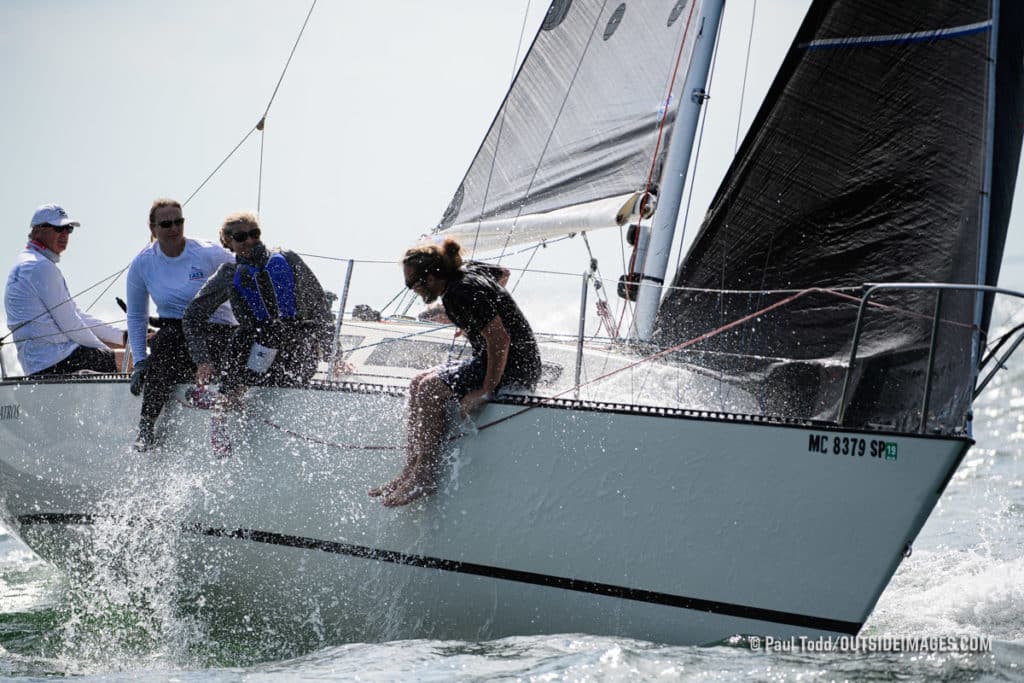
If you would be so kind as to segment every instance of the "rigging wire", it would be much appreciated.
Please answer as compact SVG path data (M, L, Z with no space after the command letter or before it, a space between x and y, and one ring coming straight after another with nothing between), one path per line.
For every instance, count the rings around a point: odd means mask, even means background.
M496 136L494 150L482 199L480 215L478 219L472 247L470 251L470 256L475 255L483 220L484 210L486 206L492 179L497 161L497 154L501 141L507 114L506 106L507 98L506 94L506 101L502 103L500 120ZM509 93L514 84L520 57L525 29L529 14L530 4L528 0L524 14L510 78ZM498 263L500 263L501 255L498 256ZM483 149L483 142L480 147Z
M107 276L111 279L108 284L93 300L86 308L86 312L89 312L96 304L110 289L123 273L127 271L130 265L123 268L112 276ZM98 286L98 282L93 286Z
M510 291L510 294L514 293L528 270L534 258L538 252L541 246L547 246L542 242L534 246L525 266L522 268L515 284ZM500 263L501 257L499 254L498 263Z
M260 120L256 125L256 130L260 131L260 149L257 198L257 214L260 213L262 190L262 178L265 135L265 124L267 116L286 74L318 0L313 0L291 50L263 114Z
M743 107L746 91L747 81L752 53L752 47L755 23L756 19L757 0L753 1L750 28L748 39L747 50L743 80L740 95L740 99L734 144L734 155L737 150L739 145L740 129L742 123Z
M91 330L100 327L126 322L126 317L108 322L103 322L87 325L83 325L73 330L60 330L53 332L38 335L17 340L13 340L16 345L24 342L50 338L66 336L68 331L74 331Z
M689 184L686 204L683 214L683 227L679 240L679 248L675 268L675 273L679 270L684 254L683 244L685 240L690 211L692 206L696 175L694 171L691 175L691 180ZM696 170L700 161L708 111L708 107L702 107L699 131L697 135L692 168ZM714 82L714 76L719 52L720 38L722 30L722 22L719 22L718 29L708 77L709 93Z
M643 196L640 203L638 215L642 217L649 195L657 163L665 126L668 116L672 97L687 38L690 32L696 3L691 3L690 12L683 29L675 64L669 80L660 123ZM634 243L627 273L633 275L640 242L640 232L638 227L636 239ZM621 313L620 319L616 328L615 337L619 335L627 310L631 310L631 301L626 297ZM639 224L641 219L637 219Z
M101 285L111 279L111 284L127 269L125 268L103 278L87 288L80 291L61 302L56 305L55 308L71 302L78 297ZM37 320L45 315L49 314L51 310L46 310L30 319L19 324L13 329L9 329L7 333L0 337L0 344L12 335L15 330Z
M301 39L307 26L318 0L313 0L302 26L298 34L278 80L261 119L261 124L266 118L286 74Z
M252 127L235 146L214 169L187 198L182 204L183 209L193 199L223 166L248 139L257 129L258 124Z
M262 177L264 153L265 136L264 127L265 123L262 119L258 125L257 123L257 129L261 131L260 140L260 146L258 172L258 179L257 200L256 213L260 216L262 189Z
M212 171L187 198L182 204L183 209L197 195L225 164L242 146L255 131L261 132L261 138L258 177L257 206L257 213L259 213L261 203L263 158L263 134L266 117L275 99L293 57L318 0L313 0L304 21L262 116L255 126L253 126ZM127 266L110 277L114 278L107 286L86 308L86 312L90 311L95 305L109 290L117 280L129 268ZM72 296L70 301L89 290L87 289L77 295ZM93 287L97 286L108 279L106 278L96 283Z
M566 87L564 96L554 117L550 128L523 196L529 196L537 177L542 163L554 137L555 130L564 112L567 103L583 64L584 59L588 52L596 34L606 5L606 1L599 12L595 16L595 21L590 34L578 60L573 74ZM510 232L499 256L499 261L506 253L511 237ZM524 208L522 203L517 210L516 219L520 217ZM479 233L479 224L477 232Z
M257 124L251 128L227 155L187 198L182 204L184 208L207 184L224 165L251 136L256 131L263 132L266 117L282 83L289 66L318 0L313 0L304 22L292 47L291 51L262 116ZM102 279L85 289L73 295L58 305L62 305L71 301L94 288L110 280L106 287L85 309L87 313L109 290L113 285L128 268L127 266L112 275ZM263 147L261 139L257 211L259 210L262 181ZM50 311L46 311L25 322L21 326L39 319ZM0 338L0 344L13 334L13 330L10 330Z
M497 160L497 152L501 141L507 112L503 102L500 112L500 118L495 143L495 152L492 158L483 195L482 206L485 208ZM523 41L530 11L531 2L527 0L524 13L511 72L509 91L514 83L522 51ZM483 220L482 216L477 222L477 226L472 245L469 250L470 258L475 255ZM405 291L403 289L391 299L381 310L385 310L393 303L400 299L404 300ZM504 251L497 259L498 264L504 255ZM407 311L411 303L406 306L405 311ZM523 272L516 284L522 279Z
M588 381L587 384L594 384L646 363L651 363L736 327L767 313L772 310L786 305L810 293L830 293L828 289L816 288L808 288L783 300L776 302L769 306L732 321L726 324L670 347L644 357ZM577 390L585 384L576 385L548 397L542 398L534 404L488 423L480 426L477 431L481 431L512 419L530 411L537 407L548 405L552 401L572 391Z
M530 0L527 0L519 37L517 44L517 48L510 79L510 84L514 82L516 70L521 53L524 36L531 5Z
M249 138L256 131L263 133L267 116L279 90L318 0L313 0L277 82L260 119L244 136L240 141L189 196L182 204L183 207L187 205ZM261 144L257 205L259 208L262 180L263 148Z
M586 232L581 233L590 261L591 270L590 277L595 290L596 308L599 320L598 327L593 336L597 335L603 325L609 337L616 338L614 327L614 319L611 314L597 260L593 254Z

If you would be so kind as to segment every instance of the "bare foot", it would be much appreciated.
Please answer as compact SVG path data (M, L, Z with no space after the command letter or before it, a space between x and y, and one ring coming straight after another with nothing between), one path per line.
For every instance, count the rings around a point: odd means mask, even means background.
M390 494L398 488L403 483L403 477L401 474L399 477L384 485L369 489L368 494L371 497L381 497L379 496Z
M382 504L387 507L399 507L410 503L420 498L436 493L438 487L433 483L418 483L414 481L391 493L383 499Z
M408 476L403 478L398 487L384 497L382 504L387 507L396 507L405 505L421 497L434 494L437 490L436 478L430 469L417 467Z
M389 495L395 491L403 487L411 480L415 478L414 474L415 468L414 464L407 462L397 477L388 483L378 487L371 488L368 492L369 497L377 497Z

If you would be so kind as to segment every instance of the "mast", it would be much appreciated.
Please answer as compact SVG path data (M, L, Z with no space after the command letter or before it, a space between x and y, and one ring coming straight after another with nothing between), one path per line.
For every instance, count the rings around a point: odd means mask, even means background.
M704 0L697 21L698 31L689 73L681 91L685 99L680 104L675 126L661 179L657 210L655 211L646 258L641 271L635 321L637 339L648 342L652 336L662 288L668 264L693 144L703 103L708 97L706 90L712 55L725 0Z

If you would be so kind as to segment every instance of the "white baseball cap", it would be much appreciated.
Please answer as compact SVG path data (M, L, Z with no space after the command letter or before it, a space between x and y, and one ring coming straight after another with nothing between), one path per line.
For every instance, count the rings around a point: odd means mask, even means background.
M47 204L37 208L34 213L31 220L30 227L42 225L61 226L80 226L79 222L71 220L65 210L61 206L54 204Z

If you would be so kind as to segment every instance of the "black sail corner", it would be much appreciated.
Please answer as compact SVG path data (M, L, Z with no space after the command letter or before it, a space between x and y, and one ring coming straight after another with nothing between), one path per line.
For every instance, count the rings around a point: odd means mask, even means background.
M750 316L747 320L686 349L682 359L732 382L758 388L766 411L805 417L836 418L864 282L996 283L1021 143L1022 6L1003 1L1001 16L992 18L989 1L825 0L813 3L766 98L724 180L659 312L657 342L669 348ZM867 310L848 397L847 425L906 429L918 424L937 295L932 291L892 291L877 296ZM988 311L978 312L974 292L946 292L939 307L940 328L931 375L928 428L946 432L963 430L971 398L972 342L978 318L987 326ZM989 58L994 28L998 37L992 196L986 266L982 274L982 204L989 130Z

